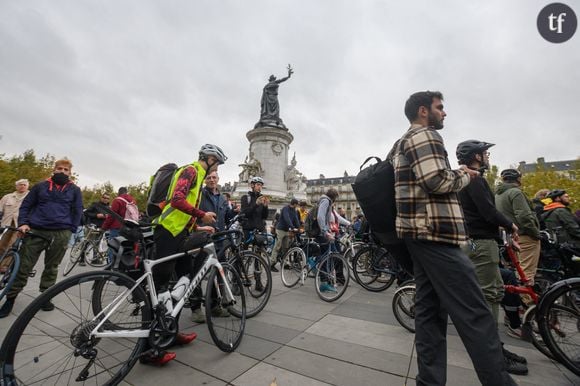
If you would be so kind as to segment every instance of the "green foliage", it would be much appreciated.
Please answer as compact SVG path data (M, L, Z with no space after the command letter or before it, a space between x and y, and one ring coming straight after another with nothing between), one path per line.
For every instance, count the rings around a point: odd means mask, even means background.
M486 172L485 177L491 189L495 192L495 188L497 183L499 174L499 170L497 165L491 165L490 169Z
M4 154L0 154L0 196L15 191L15 181L24 178L28 179L31 186L51 176L55 161L55 157L48 154L41 158L37 157L32 149L26 150L22 155L15 155L7 158Z
M535 173L527 173L522 176L522 190L532 199L540 189L561 189L566 190L572 200L570 208L573 213L580 208L580 180L578 180L580 168L578 168L578 162L576 165L576 170L571 171L572 178L565 174L557 173L553 171L547 171L540 167L538 169Z

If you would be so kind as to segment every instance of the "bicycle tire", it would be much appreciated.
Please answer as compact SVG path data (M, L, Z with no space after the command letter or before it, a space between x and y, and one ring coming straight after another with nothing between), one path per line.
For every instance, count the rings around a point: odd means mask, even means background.
M63 269L63 277L66 277L79 262L83 258L84 254L84 250L88 242L89 241L83 240L79 243L75 243L72 249L68 260ZM73 252L75 252L74 254L73 256Z
M536 317L537 307L534 305L527 311L523 318L521 327L523 332L525 336L529 337L529 340L537 350L550 359L555 360L555 357L547 346L542 336L539 331L539 328Z
M148 338L90 337L90 332L99 323L91 312L92 288L95 282L107 281L113 292L125 291L133 287L135 281L119 273L108 271L97 271L78 274L59 282L44 292L26 307L11 327L0 349L0 383L9 385L39 383L74 384L84 381L101 385L117 385L130 372L145 347ZM140 330L149 328L151 316L151 307L148 298L144 297L144 306L141 313L130 320L123 313L124 302L109 316L112 318L123 317L125 330ZM49 301L55 305L54 311L46 312L40 310ZM137 286L136 291L143 297L142 289ZM106 331L105 323L100 331Z
M85 262L89 265L93 267L101 268L106 266L109 264L107 260L107 252L99 252L98 250L98 245L92 242L90 242L85 249L83 256ZM97 248L95 249L96 245Z
M304 252L301 248L297 247L293 247L286 252L282 260L281 269L281 278L283 285L289 288L296 286L301 279L306 265L306 256Z
M349 274L351 279L356 281L356 278L354 277L353 268L353 261L354 257L360 249L366 245L366 243L360 242L353 242L352 246L352 250L351 248L347 248L343 254L344 257L347 261L349 265ZM354 254L353 252L354 249Z
M386 259L385 267L393 267L396 263L393 256L388 251L383 248L379 248L375 246L370 246L372 247L361 248L355 256L353 260L353 269L352 271L356 281L365 289L372 292L380 292L384 291L390 287L396 279L396 275L378 271L373 268L373 264L376 264L379 259Z
M240 344L244 334L246 317L245 298L243 289L243 284L237 270L227 264L222 264L224 275L234 296L235 304L228 303L224 291L223 280L217 269L213 269L208 278L205 300L206 319L208 330L213 341L220 350L224 352L233 352ZM227 310L229 315L218 316L213 313L219 311Z
M12 257L12 261L6 266L6 271L0 274L0 299L1 301L9 291L18 273L20 265L20 258L18 253L11 250L5 252L0 260L0 263L5 261L5 259Z
M580 340L580 278L565 280L564 285L556 286L545 295L545 299L540 304L537 319L540 332L547 346L558 361L575 374L580 376L580 351L578 347ZM559 328L554 328L556 322Z
M270 298L272 290L272 275L270 267L267 261L261 256L248 251L243 251L242 253L244 264L242 272L239 273L244 284L246 309L246 318L250 318L255 316L261 312L267 304ZM262 284L262 288L256 287L258 280ZM250 286L247 286L247 279L250 283ZM262 280L266 281L263 284Z
M394 316L401 326L413 333L415 333L415 321L414 323L415 315L415 302L416 288L414 284L408 285L398 288L392 300L392 308Z
M345 292L349 284L348 263L341 254L332 252L327 256L326 256L318 263L316 267L315 286L316 292L321 300L328 302L333 302L339 299ZM328 285L327 290L324 289L324 284Z

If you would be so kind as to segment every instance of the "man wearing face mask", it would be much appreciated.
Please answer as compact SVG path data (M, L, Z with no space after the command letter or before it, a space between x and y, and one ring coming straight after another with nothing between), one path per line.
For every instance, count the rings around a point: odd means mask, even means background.
M25 286L30 273L36 264L41 253L45 251L44 265L39 288L41 293L56 283L58 267L66 251L69 238L80 224L83 209L81 191L70 179L72 164L69 159L62 159L55 162L53 174L50 178L33 186L21 205L18 219L20 232L26 233L31 230L36 234L54 240L50 245L43 239L39 237L26 238L20 250L21 264L16 278L11 289L7 294L5 303L0 309L0 318L8 316L12 310L16 297ZM52 311L55 307L50 301L41 306L43 311Z

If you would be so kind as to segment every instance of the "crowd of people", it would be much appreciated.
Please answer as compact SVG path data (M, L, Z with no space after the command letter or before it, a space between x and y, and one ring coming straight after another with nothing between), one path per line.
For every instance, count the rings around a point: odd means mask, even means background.
M413 273L417 288L415 321L418 370L417 385L441 385L446 383L446 342L447 318L451 318L471 358L480 381L485 385L515 385L508 373L527 374L526 359L505 349L498 335L499 308L504 306L509 336L523 338L518 308L531 302L528 297L504 293L504 283L518 282L512 271L500 268L498 241L500 228L506 230L519 245L519 259L524 272L533 282L540 255L540 230L545 229L557 235L558 241L580 245L579 218L569 211L570 198L566 191L558 189L541 189L531 202L521 189L522 177L518 170L506 169L501 172L501 180L494 192L483 175L489 166L491 143L478 140L464 141L457 146L456 154L460 167L452 170L440 132L446 115L441 93L425 91L412 94L405 104L405 113L411 125L393 147L388 157L394 166L397 209L396 231L413 263ZM0 310L0 319L9 315L40 255L44 252L44 265L39 288L41 292L55 284L59 266L71 241L79 232L82 219L107 232L109 237L116 237L123 226L119 218L127 218L127 212L135 206L135 200L123 186L111 202L111 193L104 193L84 211L80 189L71 181L72 163L65 158L55 162L52 176L28 189L29 183L24 179L16 181L16 190L0 199L1 225L17 227L20 232L5 231L0 241L0 253L6 251L16 238L31 230L54 241L49 244L39 238L26 238L20 252L22 262L15 281ZM249 239L253 231L266 232L270 201L262 192L264 181L261 177L250 178L250 191L234 203L228 194L220 192L218 168L228 159L218 146L208 144L201 147L197 160L176 170L167 194L168 201L155 221L154 236L157 257L175 254L192 232L221 232L235 215L242 213L244 238ZM335 208L339 193L331 187L315 204L315 217L320 230L316 238L323 252L336 246L339 235L350 225L357 233L366 229L364 214L358 214L349 221L341 208ZM307 202L291 199L278 213L271 230L276 240L271 255L271 271L278 272L277 266L288 247L289 235L304 230L308 214ZM185 280L202 267L203 260L185 257L161 265L154 272L154 279L160 301L170 297L170 276ZM206 320L201 307L201 290L198 286L191 301L191 319L198 324ZM141 362L162 365L175 358L175 353L165 351L141 358ZM179 333L175 342L189 344L197 335ZM322 283L320 291L337 291L330 283ZM229 315L226 309L214 309L215 316ZM53 311L54 305L49 302L42 306L45 311ZM259 291L262 285L259 277L255 285Z

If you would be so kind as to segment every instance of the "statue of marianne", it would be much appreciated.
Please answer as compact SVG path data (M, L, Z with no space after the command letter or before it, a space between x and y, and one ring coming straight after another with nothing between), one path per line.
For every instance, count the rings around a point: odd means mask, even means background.
M273 74L269 78L269 82L264 86L261 101L261 113L259 122L254 127L267 126L276 126L286 128L280 116L280 110L278 98L278 92L279 84L289 79L293 73L293 70L289 64L287 68L289 75L281 79L277 79Z

